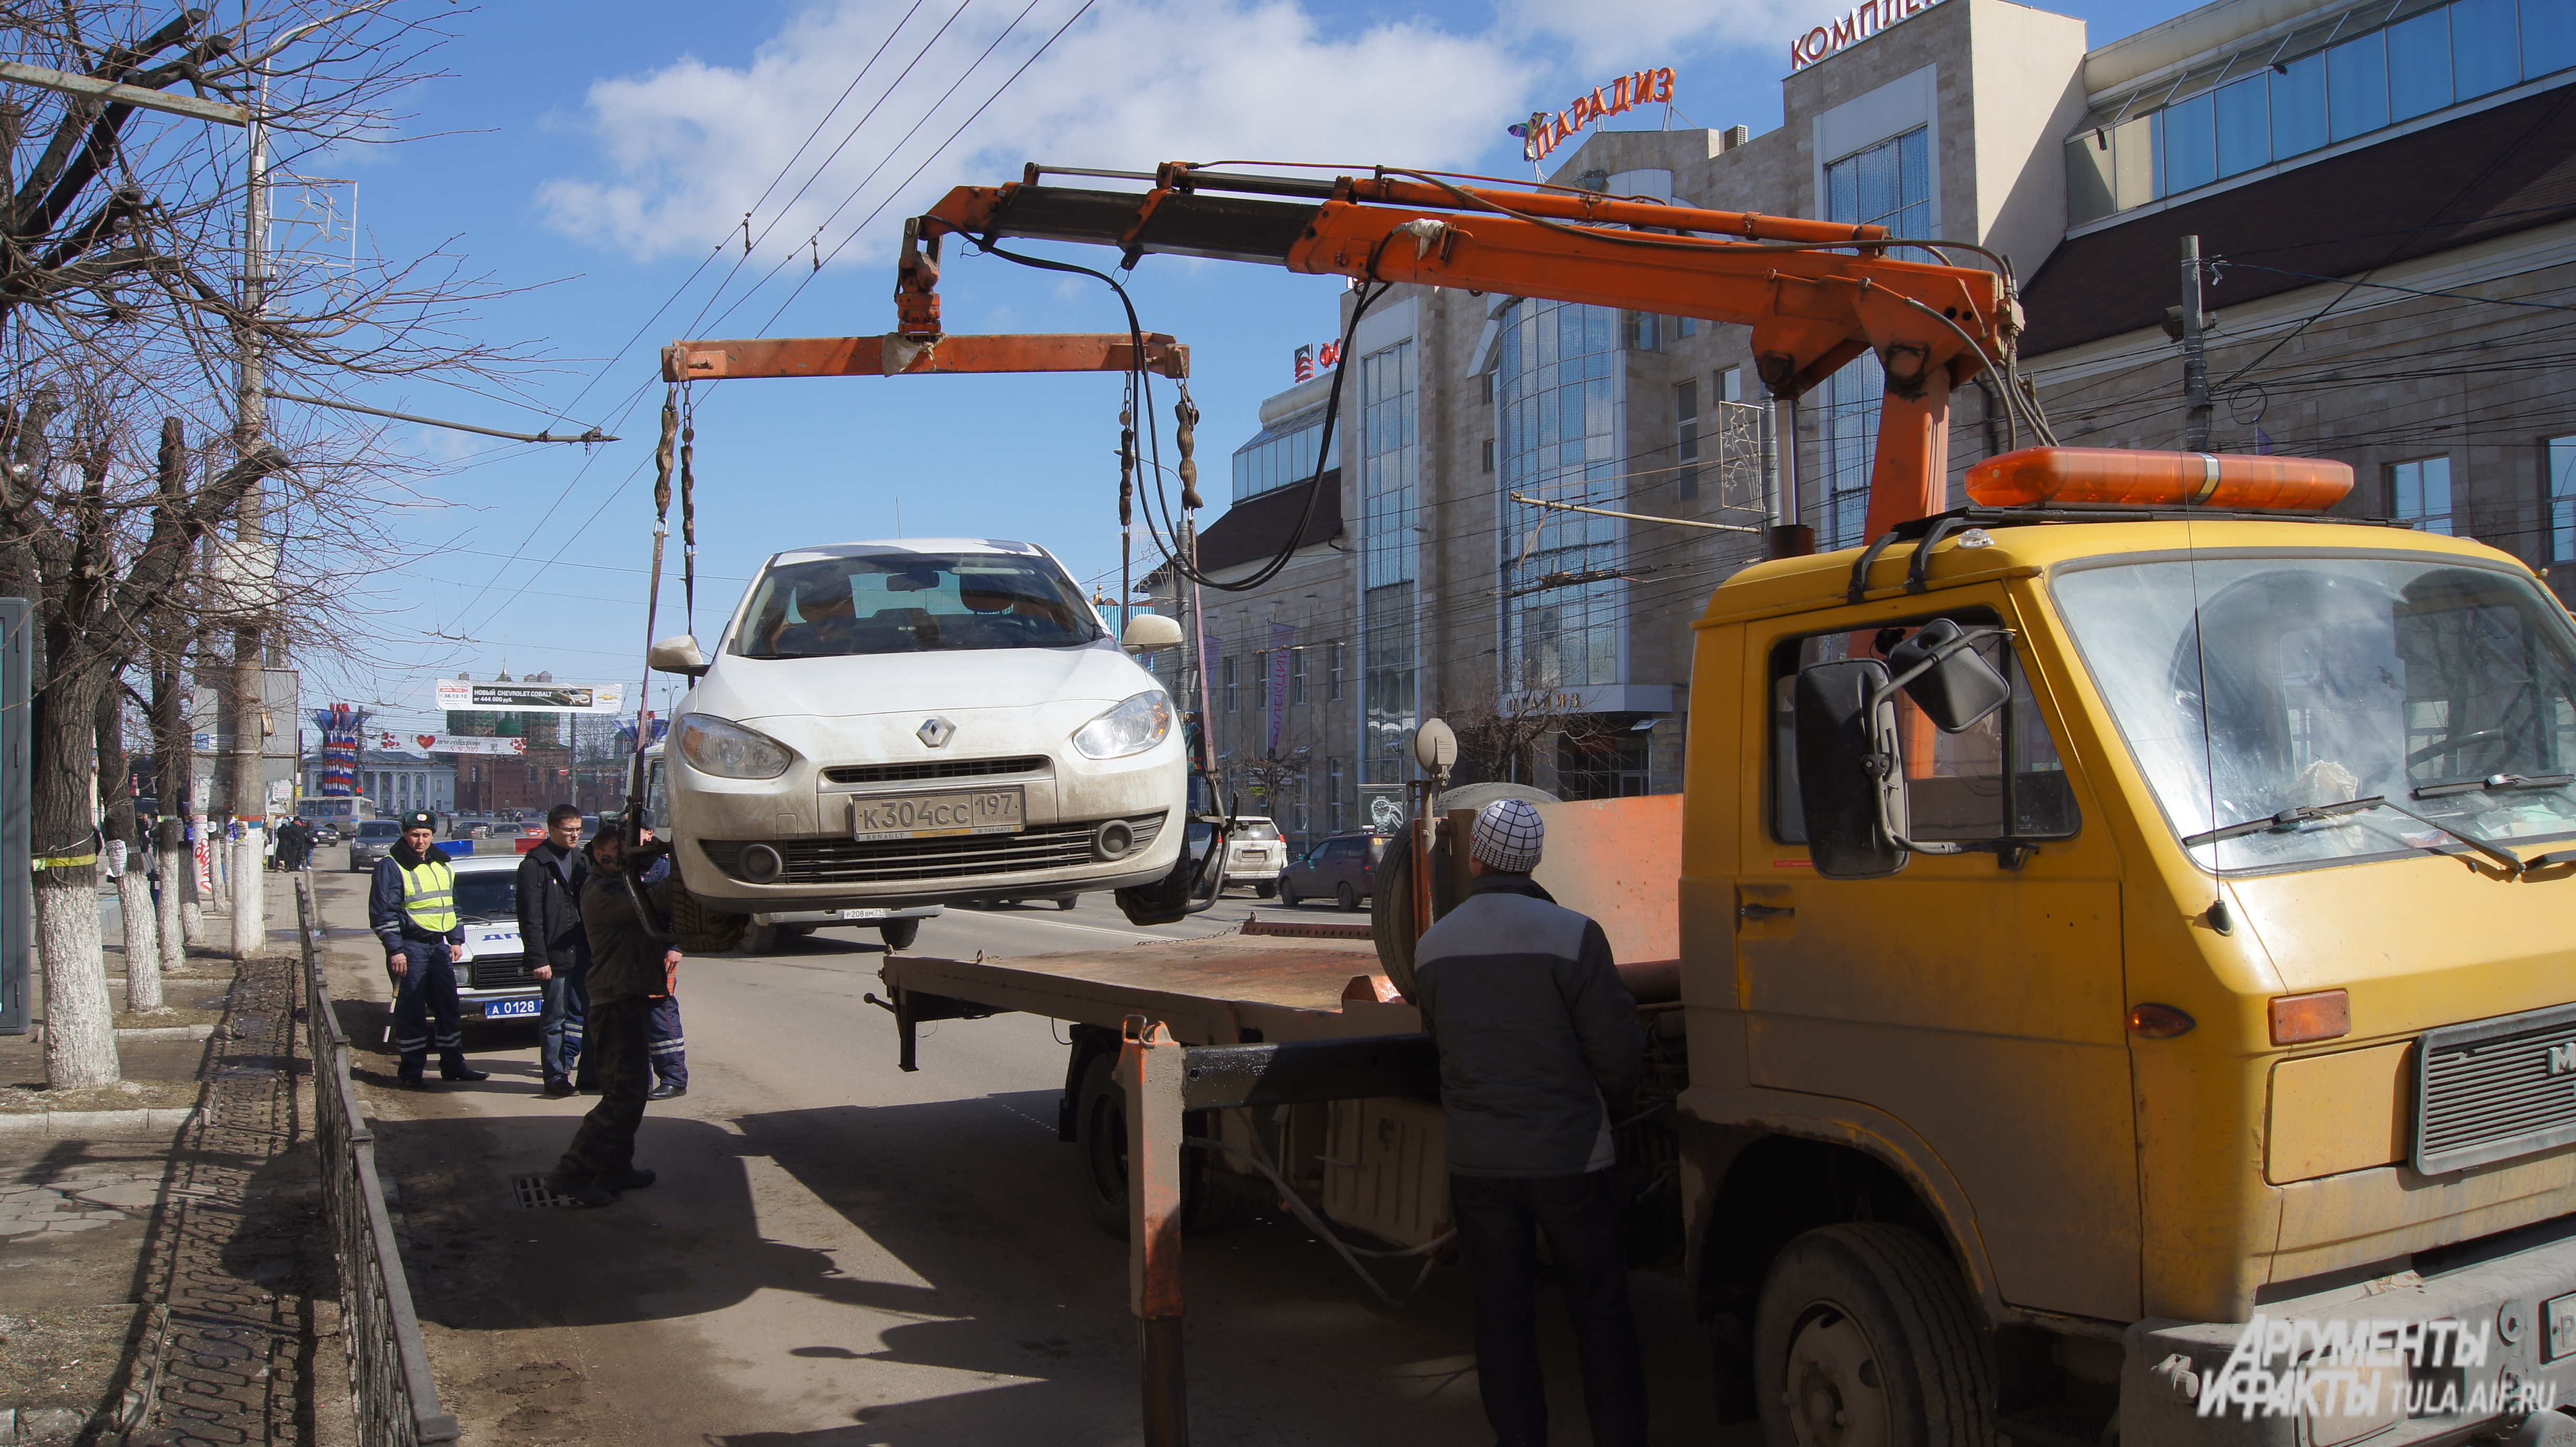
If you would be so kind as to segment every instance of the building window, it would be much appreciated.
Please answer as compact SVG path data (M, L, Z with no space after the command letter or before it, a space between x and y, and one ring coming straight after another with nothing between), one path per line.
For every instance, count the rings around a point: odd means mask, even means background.
M2424 531L2446 534L2453 532L2451 470L2447 455L2394 464L2390 469L2390 478L2393 516Z
M1358 497L1363 516L1359 558L1362 594L1362 744L1360 770L1362 787L1402 785L1411 759L1410 741L1417 722L1415 700L1418 663L1417 577L1418 405L1415 347L1408 339L1361 358L1361 440Z
M1481 396L1480 400L1487 405L1491 405L1495 399L1495 377L1493 371L1489 369L1479 374Z
M1324 408L1318 405L1268 427L1232 455L1232 498L1237 501L1307 482L1318 474L1317 446L1321 439ZM1328 471L1337 465L1343 427L1337 426L1332 450L1320 459L1321 468Z
M1696 336L1699 326L1699 319L1684 316L1673 318L1673 336L1677 339L1686 339Z
M1335 641L1327 645L1327 698L1331 701L1341 701L1344 697L1344 683L1346 667L1345 642Z
M2551 534L2550 558L2554 562L2576 561L2576 435L2548 439L2543 450Z
M1494 472L1495 439L1487 438L1482 441L1481 450L1482 462L1481 471L1489 475Z
M1676 469L1674 475L1680 498L1696 498L1698 490L1698 471L1695 465L1699 457L1699 390L1695 377L1675 383L1676 441Z
M1327 791L1326 804L1328 830L1333 833L1343 832L1345 828L1344 770L1343 761L1339 756L1327 756Z
M1289 703L1293 706L1302 706L1307 702L1305 660L1306 648L1299 646L1290 648L1288 657Z
M1237 660L1230 655L1221 660L1220 668L1223 708L1226 713L1238 712Z
M1884 394L1884 374L1875 354L1866 352L1828 377L1820 420L1818 483L1811 502L1818 549L1830 550L1862 543L1871 469ZM1899 237L1929 235L1933 226L1928 128L1917 128L1834 162L1825 167L1830 221L1886 225Z
M1654 313L1630 312L1625 317L1625 345L1628 350L1647 352L1660 350L1659 319Z
M1728 367L1719 370L1715 375L1716 385L1716 401L1735 403L1744 401L1742 386L1742 367Z
M1617 518L1548 509L1508 500L1512 493L1558 501L1615 505L1626 490L1622 418L1626 404L1620 311L1595 306L1530 299L1511 303L1502 314L1497 493L1506 546L1499 551L1500 590L1506 601L1501 691L1506 694L1618 684L1628 608L1625 525Z
M1270 672L1270 653L1266 650L1257 652L1253 658L1253 687L1255 712L1266 715L1270 704L1269 676Z

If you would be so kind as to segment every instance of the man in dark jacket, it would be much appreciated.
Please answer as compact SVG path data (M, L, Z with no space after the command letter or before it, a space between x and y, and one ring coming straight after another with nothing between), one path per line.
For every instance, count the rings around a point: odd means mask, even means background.
M546 839L523 856L517 872L515 895L521 942L533 974L542 984L542 1013L539 1021L542 1092L549 1097L569 1096L576 1090L588 1003L589 949L580 916L580 895L590 873L581 847L582 815L577 806L563 803L548 812Z
M434 844L434 819L426 811L405 815L403 836L377 864L369 897L369 923L386 948L388 968L397 984L393 1040L400 1054L400 1083L407 1089L426 1089L425 1068L433 1018L443 1080L482 1081L489 1075L469 1068L463 1054L455 962L466 939L455 897L455 878L448 855Z
M1547 1440L1547 1408L1535 1333L1536 1233L1543 1233L1576 1334L1592 1440L1599 1447L1642 1447L1646 1440L1645 1386L1637 1334L1628 1302L1618 1203L1611 1188L1612 1124L1640 1083L1644 1041L1633 998L1621 981L1599 924L1557 904L1530 877L1543 852L1543 822L1531 804L1506 799L1484 807L1470 831L1470 895L1420 939L1412 998L1438 1047L1452 1211L1474 1296L1481 1399L1500 1447L1541 1447Z
M640 916L624 875L628 865L619 831L606 827L590 847L590 873L581 895L580 912L590 951L590 1008L585 1044L592 1054L601 1100L586 1116L548 1181L551 1189L586 1206L608 1206L623 1191L651 1186L655 1173L632 1166L633 1148L654 1077L649 1052L650 1019L656 999L672 994L681 957L669 928L670 877L638 874L645 910Z

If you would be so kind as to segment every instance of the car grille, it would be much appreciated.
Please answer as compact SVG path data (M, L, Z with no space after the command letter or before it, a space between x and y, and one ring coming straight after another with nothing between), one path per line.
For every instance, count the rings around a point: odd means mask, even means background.
M2564 1006L2430 1031L2418 1046L2418 1095L2413 1163L2418 1171L2433 1175L2526 1155L2576 1141L2576 1006Z
M470 988L481 990L541 985L531 973L531 965L524 956L477 958L470 962Z
M830 782L844 784L870 784L1047 772L1052 761L1043 755L978 759L944 760L901 764L836 766L823 769L823 777Z
M1101 820L1034 827L1018 833L862 842L833 837L770 841L786 861L782 884L859 883L929 880L1077 867L1094 862L1090 841ZM740 879L739 854L750 841L707 841L703 846L711 862ZM1163 814L1128 817L1139 852L1154 840L1163 824Z

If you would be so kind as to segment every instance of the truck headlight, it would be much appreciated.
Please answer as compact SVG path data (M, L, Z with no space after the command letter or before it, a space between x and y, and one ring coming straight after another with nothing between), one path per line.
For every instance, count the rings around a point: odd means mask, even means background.
M787 747L757 732L712 716L691 714L682 718L675 732L678 748L696 770L720 778L755 780L773 778L783 774L794 757Z
M1169 698L1161 689L1155 689L1130 697L1087 723L1071 736L1074 746L1086 757L1097 760L1117 759L1148 751L1169 735L1174 715Z

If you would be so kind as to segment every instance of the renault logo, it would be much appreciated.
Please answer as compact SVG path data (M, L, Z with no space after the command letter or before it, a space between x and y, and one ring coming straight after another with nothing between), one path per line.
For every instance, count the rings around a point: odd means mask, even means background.
M945 719L934 716L925 721L917 731L917 735L925 745L934 749L942 747L954 736L955 726Z

